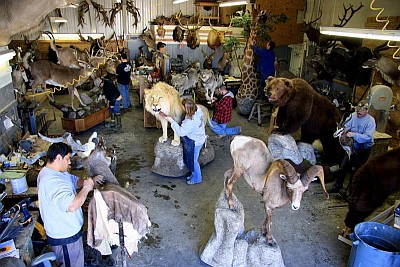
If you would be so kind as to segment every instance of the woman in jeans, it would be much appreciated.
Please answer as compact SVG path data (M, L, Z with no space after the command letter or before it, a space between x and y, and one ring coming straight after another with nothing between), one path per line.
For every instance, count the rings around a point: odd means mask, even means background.
M191 185L198 184L202 182L202 176L200 166L198 160L200 151L206 140L205 127L202 110L196 105L192 99L185 99L181 102L186 113L185 118L180 125L170 117L161 112L159 114L163 116L171 123L171 127L177 135L183 137L183 147L184 161L188 168L192 173L187 179L187 184Z

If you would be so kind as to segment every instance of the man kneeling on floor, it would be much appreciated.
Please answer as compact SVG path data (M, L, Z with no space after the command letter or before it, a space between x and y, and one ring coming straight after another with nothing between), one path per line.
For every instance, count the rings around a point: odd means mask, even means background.
M218 102L215 96L212 100L212 104L215 109L214 114L210 122L210 129L217 134L217 138L221 138L227 135L233 135L240 134L242 131L240 126L232 127L227 128L227 123L231 121L232 116L233 100L234 96L233 93L228 90L224 84L219 88L219 92L222 97Z

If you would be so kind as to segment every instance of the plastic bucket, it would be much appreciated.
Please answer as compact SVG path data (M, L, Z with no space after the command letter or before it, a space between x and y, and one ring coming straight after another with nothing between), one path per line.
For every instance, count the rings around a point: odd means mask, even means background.
M354 231L350 236L352 240L352 247L348 264L349 267L379 267L377 266L388 267L400 266L400 230L384 224L375 222L362 222L364 223L357 224Z
M10 182L12 186L12 189L14 194L18 194L26 192L28 189L27 181L25 176L21 177L23 178L12 178L11 177Z

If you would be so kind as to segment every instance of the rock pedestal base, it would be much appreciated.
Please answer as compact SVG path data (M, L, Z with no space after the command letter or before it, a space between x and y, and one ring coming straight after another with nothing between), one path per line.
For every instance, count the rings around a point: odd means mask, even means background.
M228 267L233 266L237 267L258 266L270 266L279 267L284 266L284 264L280 249L278 245L272 246L268 245L264 236L262 236L259 230L251 230L247 232L244 231L244 213L243 206L233 193L235 210L229 210L228 201L223 190L215 207L215 218L214 223L215 229L213 234L201 253L200 258L203 262L211 266L220 267Z
M167 141L163 143L157 142L154 148L155 159L152 168L151 167L152 172L165 176L170 177L180 177L185 175L189 173L189 170L183 162L183 150L182 143L178 146L171 146L171 140L167 140ZM200 167L210 162L215 159L215 153L214 148L207 140L204 147L200 150L199 161Z

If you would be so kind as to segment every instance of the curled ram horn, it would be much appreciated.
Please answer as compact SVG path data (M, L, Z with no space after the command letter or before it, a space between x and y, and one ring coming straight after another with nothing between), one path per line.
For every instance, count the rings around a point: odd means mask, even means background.
M285 176L287 181L291 184L294 184L299 178L296 171L292 165L287 161L282 159L279 159L278 162L279 162L281 166L279 167L282 172L284 172L284 176ZM280 177L282 178L282 174Z
M329 199L329 195L325 187L324 178L324 171L322 166L318 165L313 165L302 175L301 180L302 184L306 187L313 181L317 179L316 177L318 177L320 180L323 191L324 197L327 199Z

